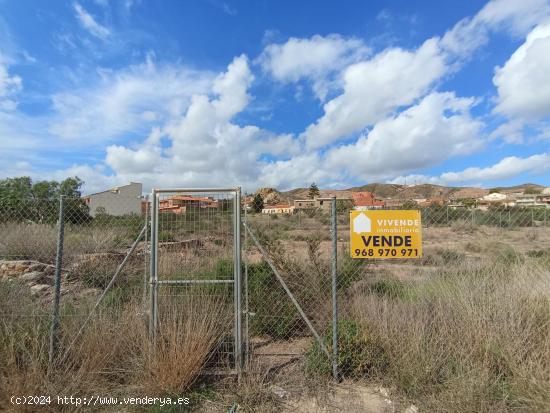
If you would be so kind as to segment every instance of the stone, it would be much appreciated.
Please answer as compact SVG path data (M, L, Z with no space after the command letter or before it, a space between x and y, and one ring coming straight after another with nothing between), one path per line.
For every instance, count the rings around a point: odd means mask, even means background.
M50 265L47 265L43 270L44 274L47 275L54 275L55 271L55 267Z
M44 275L42 272L38 271L32 271L34 272L29 272L25 273L18 278L21 280L27 282L36 282L42 279Z
M38 263L33 263L27 268L27 272L33 272L40 271L44 271L47 266L46 264Z
M38 284L30 287L31 293L31 294L36 295L38 295L45 292L50 289L50 286L46 284Z
M410 405L406 410L405 408L404 413L418 413L419 411L419 410L414 404L412 405Z
M289 396L289 392L279 386L272 386L271 389L272 393L279 397L280 398L286 398Z

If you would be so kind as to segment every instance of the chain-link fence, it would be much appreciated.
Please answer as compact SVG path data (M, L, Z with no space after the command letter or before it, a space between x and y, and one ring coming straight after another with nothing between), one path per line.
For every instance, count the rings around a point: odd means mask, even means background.
M0 269L4 294L2 316L3 320L13 320L40 317L46 325L51 321L52 313L51 305L56 294L56 275L59 275L61 303L59 311L61 334L70 340L69 331L85 320L101 294L105 292L101 306L97 308L98 312L119 311L127 302L137 302L143 298L144 272L146 267L147 251L144 238L145 214L124 213L125 208L131 210L132 205L125 205L124 201L118 203L117 207L121 212L113 216L103 209L92 211L81 198L62 198L62 202L58 199L0 200ZM105 290L116 273L116 278L109 288L109 292ZM128 254L130 247L137 241L132 254ZM137 198L134 203L141 204Z
M546 208L525 208L493 207L483 210L472 208L437 206L420 209L424 255L417 259L353 259L350 254L350 204L336 200L335 214L331 208L305 208L286 213L247 213L245 219L248 237L244 252L248 282L247 298L248 302L247 323L249 327L250 357L268 369L295 360L302 360L306 371L315 376L330 376L336 363L339 378L358 378L387 369L389 351L381 337L387 338L390 330L388 309L400 301L431 300L431 280L444 274L486 264L490 267L502 262L506 266L525 262L537 265L540 260L550 258L550 211ZM336 304L333 299L333 265L336 265ZM337 237L333 238L333 219L337 228ZM373 311L378 315L369 321L367 316Z
M173 329L173 316L182 313L195 314L198 328L214 329L211 345L204 347L209 349L208 359L203 372L217 372L240 371L242 354L240 278L240 230L239 190L177 190L154 190L152 201L152 243L151 310L151 334L164 334ZM189 308L189 302L195 302L195 306L204 309L202 314L196 314L197 310Z
M0 399L19 390L26 379L37 390L46 383L76 392L87 388L83 383L93 383L94 388L110 388L116 383L142 389L147 393L179 391L203 373L239 373L241 367L275 373L296 364L306 376L344 379L393 377L413 389L446 383L452 375L477 374L472 359L481 359L490 373L502 368L501 348L513 355L520 351L507 347L518 334L537 344L548 333L544 303L538 296L548 289L547 275L550 264L550 210L543 208L460 208L437 206L422 209L423 257L403 260L351 259L349 203L336 201L336 208L306 208L283 214L264 214L243 210L242 231L238 219L240 212L237 191L180 191L158 191L153 199L122 200L116 206L92 207L81 199L64 198L60 233L60 199L4 200L0 203L0 329L0 374L5 382ZM462 351L481 342L488 351L475 357ZM59 275L60 306L55 310L56 275ZM523 356L532 366L536 365L529 354ZM489 338L476 336L475 331L484 331ZM447 349L441 343L455 343Z
M85 393L86 389L130 388L146 395L180 392L204 374L228 374L241 371L242 363L240 260L239 190L226 191L153 191L153 198L111 196L93 201L63 197L59 199L0 200L0 381L6 384L0 392L0 409L11 395L24 393L23 388L48 389L54 392Z

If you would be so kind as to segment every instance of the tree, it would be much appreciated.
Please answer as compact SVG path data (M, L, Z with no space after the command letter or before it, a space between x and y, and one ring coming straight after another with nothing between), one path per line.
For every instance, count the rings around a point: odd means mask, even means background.
M84 203L80 197L80 188L84 182L77 177L71 177L64 180L60 183L56 181L40 181L33 183L31 177L17 177L0 180L0 221L21 220L45 223L46 222L52 223L58 221L59 195L67 195L65 203L67 220L76 223L81 223L89 221L88 207Z
M311 199L315 199L313 198L319 197L320 193L319 189L315 183L313 182L310 187L309 190L308 197Z
M533 187L529 187L524 190L524 194L528 194L532 195L541 194L541 190L537 188Z
M49 200L53 199L58 198L59 188L59 183L55 181L40 181L33 184L31 191L33 199L40 200Z
M418 208L418 204L416 201L412 200L406 200L402 205L402 209L409 210L419 209Z
M264 207L264 201L261 195L262 194L257 193L254 197L252 203L252 207L253 211L257 213L261 212Z
M84 182L76 176L74 177L69 177L62 181L59 185L59 194L67 197L74 198L81 198L81 192L80 190Z

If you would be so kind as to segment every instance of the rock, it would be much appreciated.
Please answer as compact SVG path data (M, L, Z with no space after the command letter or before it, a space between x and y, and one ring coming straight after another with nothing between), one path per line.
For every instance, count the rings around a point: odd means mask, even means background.
M279 397L280 398L288 398L290 393L281 387L277 386L272 386L271 389L272 393Z
M48 265L43 269L44 274L49 276L54 275L55 271L55 267L50 265Z
M418 408L414 405L410 405L406 410L405 408L404 413L417 413L419 412Z
M44 276L43 272L38 271L35 271L31 272L27 272L20 276L19 279L26 282L37 282L41 280Z
M388 398L390 397L390 393L389 390L383 387L379 387L378 390L380 394L386 398Z
M31 291L31 294L36 295L38 295L45 292L50 289L50 286L46 284L38 284L30 287Z
M46 264L38 263L33 263L27 268L27 272L30 272L43 271L48 267Z

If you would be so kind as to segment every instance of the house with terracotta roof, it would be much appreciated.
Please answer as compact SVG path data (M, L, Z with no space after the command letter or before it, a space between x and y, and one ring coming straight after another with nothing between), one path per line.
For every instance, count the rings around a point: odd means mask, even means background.
M262 209L262 214L290 214L294 213L294 211L295 207L287 204L278 204L271 206L267 206Z
M373 193L366 191L362 192L356 192L352 193L352 199L355 210L361 210L380 209L385 206L385 201L378 199L376 199Z
M218 208L219 202L211 197L201 197L186 195L178 195L159 200L159 212L163 213L168 212L178 214L186 213L188 208L198 208L202 209L211 208Z

